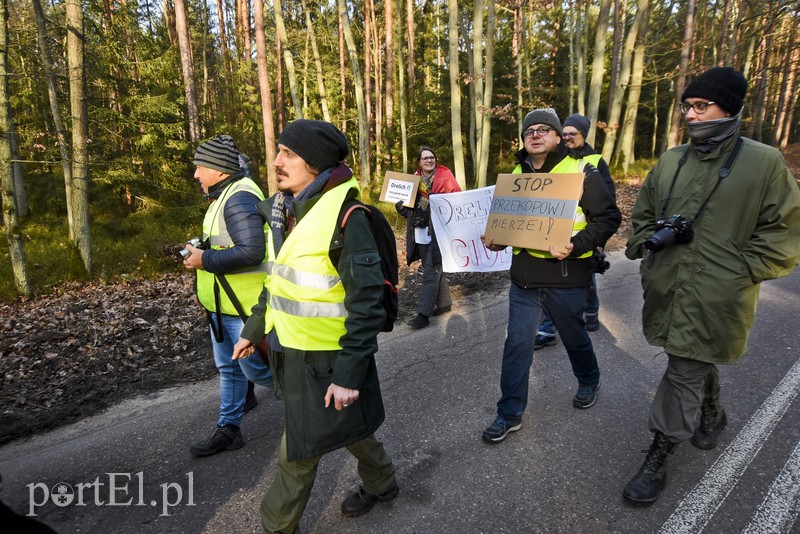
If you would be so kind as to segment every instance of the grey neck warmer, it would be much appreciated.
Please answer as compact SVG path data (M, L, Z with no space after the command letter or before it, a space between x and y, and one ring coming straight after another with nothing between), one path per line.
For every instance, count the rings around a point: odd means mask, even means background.
M739 129L741 112L737 115L720 119L703 121L696 121L687 123L687 128L688 134L695 149L702 153L707 153L711 152L725 141L735 135Z

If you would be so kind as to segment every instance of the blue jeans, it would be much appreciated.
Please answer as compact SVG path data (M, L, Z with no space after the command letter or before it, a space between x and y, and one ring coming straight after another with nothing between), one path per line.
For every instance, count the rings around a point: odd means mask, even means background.
M218 342L215 338L213 329L210 327L215 363L220 375L220 411L217 426L231 424L241 427L248 380L266 387L272 387L272 373L257 354L240 360L232 360L233 347L240 337L243 326L243 322L240 317L221 314L222 324L222 340ZM218 321L216 312L210 315L215 329Z
M599 311L599 306L600 306L595 275L595 273L592 273L592 281L591 285L588 289L587 299L587 303L584 311L586 315L596 315ZM540 334L552 336L556 336L556 328L551 319L547 313L543 313L542 319L539 325L538 332Z
M512 281L509 292L509 317L501 370L501 397L497 404L497 413L511 423L520 421L527 405L530 367L532 362L534 341L543 310L549 314L559 332L569 357L574 374L581 386L593 386L600 382L600 372L590 337L586 331L583 316L587 299L587 288L542 288L524 289Z

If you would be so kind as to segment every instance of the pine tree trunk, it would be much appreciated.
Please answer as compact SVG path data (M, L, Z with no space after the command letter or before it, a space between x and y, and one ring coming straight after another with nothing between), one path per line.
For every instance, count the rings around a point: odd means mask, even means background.
M89 213L89 179L88 156L88 116L86 100L85 82L83 17L80 0L66 0L67 47L67 56L69 72L70 104L72 119L72 178L72 200L75 235L74 242L82 258L86 272L91 277L93 270L91 227Z
M70 239L74 241L75 237L72 204L72 168L66 131L63 123L57 91L57 81L53 69L53 63L47 38L44 14L39 0L32 0L37 26L40 57L48 88L48 97L60 153L65 186L67 213Z
M331 120L324 80L324 74L317 42L311 17L308 9L306 0L302 0L302 7L306 17L306 24L310 39L316 72L317 85L323 117L325 121L330 122Z
M458 22L459 15L457 0L448 0L449 23L448 23L449 57L450 98L451 120L451 131L452 139L455 177L462 190L466 189L464 158L464 151L462 138L461 115L461 90L459 85L458 32L459 27Z
M368 145L368 127L361 69L347 11L346 0L336 0L341 18L342 28L350 59L353 76L353 83L355 87L359 131L358 140L359 154L360 184L362 191L368 191L370 184L370 167Z
M2 0L0 7L0 199L2 206L4 226L9 248L9 252L16 290L22 295L30 296L31 289L21 231L18 226L18 220L11 157L11 148L10 137L11 128L8 83L8 42L7 25L8 13L6 0Z
M491 116L493 89L493 77L495 33L495 3L491 0L488 6L486 40L485 80L482 106L481 123L479 130L481 134L478 148L479 158L479 164L476 170L476 180L478 188L486 186L491 140Z
M277 192L277 184L276 171L273 164L276 156L276 143L271 96L271 91L269 81L263 7L264 0L254 0L255 29L257 56L257 63L263 127L264 131L268 191L270 195Z
M615 88L610 106L605 139L602 151L602 157L611 165L618 132L620 128L619 123L625 91L629 83L631 72L631 64L633 49L638 37L639 32L649 11L649 0L639 0L637 13L625 39L620 54L620 66L618 80L619 86Z
M187 108L190 140L192 144L196 146L201 141L201 133L197 99L194 77L194 65L191 50L191 45L189 28L184 0L175 0L176 28L178 39Z
M592 74L589 88L588 117L591 125L586 140L588 144L595 145L596 128L597 122L604 75L604 66L606 42L606 37L611 0L601 0L597 30L595 36L594 58L592 65Z
M673 147L679 144L680 140L681 124L680 99L686 86L686 81L689 58L692 48L694 21L694 16L696 0L688 0L686 7L686 15L679 68L679 74L675 86L675 97L668 139L667 149Z
M300 99L292 53L288 43L288 38L282 14L282 4L281 0L274 0L274 8L277 34L283 50L284 63L286 68L295 115L295 119L303 119L302 104Z

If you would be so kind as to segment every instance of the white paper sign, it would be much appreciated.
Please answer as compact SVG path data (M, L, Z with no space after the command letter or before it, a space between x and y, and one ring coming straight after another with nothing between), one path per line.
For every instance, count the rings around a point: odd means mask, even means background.
M393 179L388 179L388 186L386 192L385 201L395 203L402 200L405 204L409 204L412 198L414 191L414 184L410 182Z
M498 252L489 251L483 244L480 237L485 231L494 192L494 186L454 193L430 195L432 221L437 241L442 254L444 272L495 272L509 269L513 255L510 247Z

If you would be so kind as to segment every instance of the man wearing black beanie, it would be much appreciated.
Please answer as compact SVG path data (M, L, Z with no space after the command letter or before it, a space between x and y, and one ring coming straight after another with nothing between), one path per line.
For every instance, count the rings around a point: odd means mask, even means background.
M718 364L734 364L746 353L748 333L754 321L760 283L789 274L800 259L800 192L779 151L739 135L740 119L747 88L745 77L731 67L715 67L701 74L685 88L680 106L685 118L690 143L666 151L644 181L632 214L633 234L627 244L626 255L631 259L642 258L641 273L645 296L642 316L644 335L651 345L663 347L669 362L650 409L649 428L655 435L641 470L624 487L623 499L638 506L654 504L665 484L667 457L679 443L687 440L700 449L713 449L728 420L721 403Z
M279 461L276 476L263 498L260 511L264 532L295 532L307 503L322 455L344 447L358 459L363 484L341 504L342 514L351 517L367 513L376 503L389 501L399 494L392 459L374 435L385 417L374 355L378 350L377 335L384 325L385 312L381 304L384 281L377 248L367 217L362 210L354 210L341 230L339 222L343 204L359 195L358 182L343 161L350 152L346 137L332 123L310 120L295 120L280 133L275 163L279 192L258 206L269 219L267 249L271 273L235 348L234 359L251 357L255 343L267 333L276 383L276 395L284 401L286 426L279 448Z

